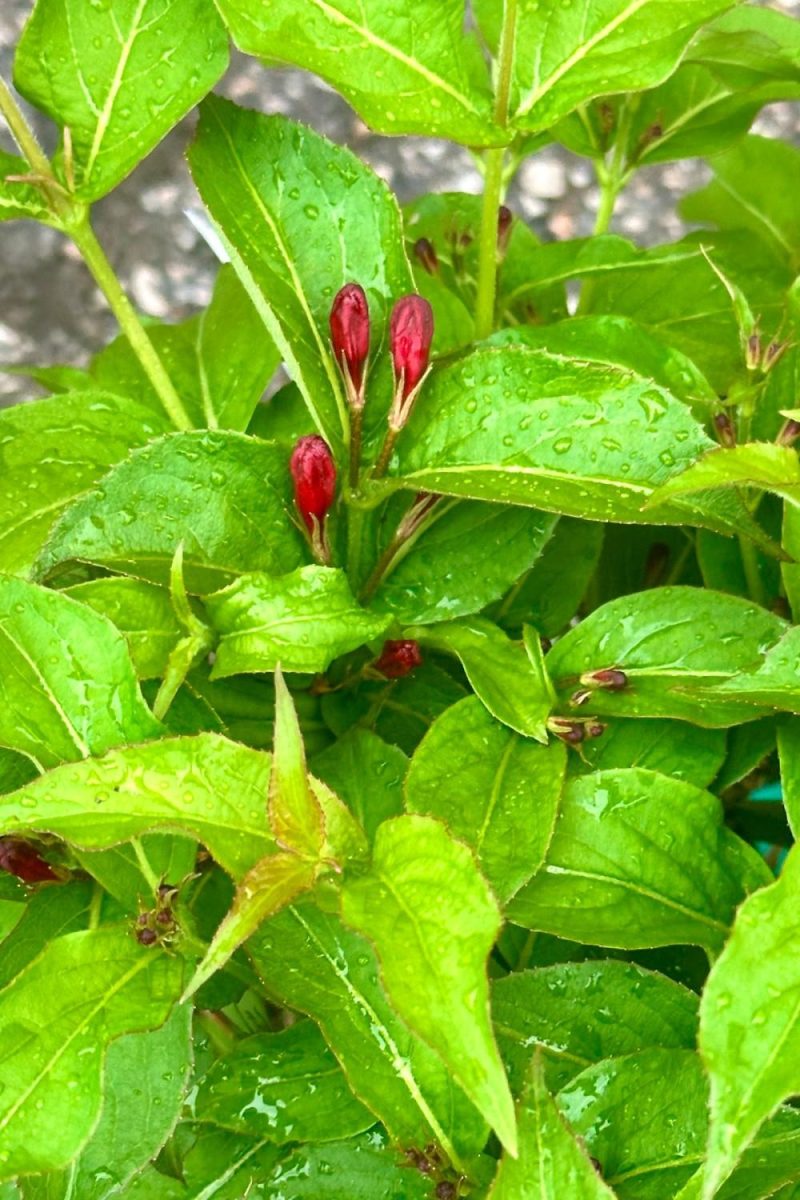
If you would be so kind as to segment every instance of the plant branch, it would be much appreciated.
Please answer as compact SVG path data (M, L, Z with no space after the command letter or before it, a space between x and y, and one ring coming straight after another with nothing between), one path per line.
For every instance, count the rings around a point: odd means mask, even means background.
M5 80L0 76L0 110L19 149L33 171L46 178L52 176L51 166L34 133L27 121Z

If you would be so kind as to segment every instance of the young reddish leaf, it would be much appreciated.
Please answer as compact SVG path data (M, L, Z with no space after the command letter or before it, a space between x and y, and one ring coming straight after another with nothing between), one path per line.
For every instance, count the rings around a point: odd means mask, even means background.
M279 666L275 672L275 713L274 751L269 790L269 823L279 845L305 859L318 860L322 852L325 838L325 823L321 807L309 784L302 736L295 707Z

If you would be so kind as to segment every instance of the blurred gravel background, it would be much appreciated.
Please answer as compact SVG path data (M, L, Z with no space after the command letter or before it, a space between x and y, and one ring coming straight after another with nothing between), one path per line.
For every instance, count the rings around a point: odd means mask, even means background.
M182 156L195 122L191 116L110 196L95 207L96 232L139 309L152 316L179 321L207 302L216 268L214 257L183 212L199 203ZM20 363L81 363L115 334L115 324L73 248L57 233L28 221L0 225L0 367ZM394 189L403 202L429 190L480 191L480 176L468 152L445 142L419 138L391 139L371 134L329 87L302 71L264 69L255 61L234 53L230 69L218 89L241 104L302 119L337 142L350 144ZM549 147L527 161L520 171L508 202L547 240L590 234L599 197L589 164L558 148ZM679 197L705 183L708 169L697 159L643 169L620 199L612 228L645 245L678 238L684 229L674 210ZM14 46L33 0L0 0L0 72L10 80ZM800 143L800 105L776 104L765 110L754 129ZM38 393L28 381L0 372L0 403L9 403ZM771 5L800 18L800 0L775 0ZM46 146L52 132L44 121L36 124ZM12 148L5 127L0 130L0 144Z

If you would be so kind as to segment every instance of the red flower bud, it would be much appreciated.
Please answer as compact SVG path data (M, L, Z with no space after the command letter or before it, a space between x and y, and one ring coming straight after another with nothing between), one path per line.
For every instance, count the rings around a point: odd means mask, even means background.
M331 341L336 359L346 378L351 382L355 395L360 396L363 390L364 372L369 352L370 334L370 324L367 298L359 284L348 283L339 291L334 299L330 314Z
M310 533L314 534L316 519L317 529L321 528L324 519L334 500L336 479L336 468L329 446L319 435L310 435L299 439L291 456L290 469L294 483L295 501L299 512Z
M618 668L605 668L582 674L579 681L585 686L591 688L598 688L609 691L621 691L628 687L628 678L624 671Z
M0 868L15 876L26 883L35 883L55 880L59 877L33 846L23 840L12 837L0 838Z
M437 253L433 244L428 238L422 237L417 240L414 245L414 251L417 258L426 271L432 275L437 275L439 266Z
M411 640L387 640L384 644L381 655L373 664L376 670L389 679L401 678L423 664L423 659L418 642Z
M497 249L501 256L505 255L508 246L513 220L513 215L510 209L506 205L501 205L498 211Z
M390 343L395 375L397 379L402 401L406 400L422 379L428 367L434 322L432 306L421 296L412 293L398 300L392 311L390 326Z
M714 416L713 421L720 443L724 446L730 448L736 445L736 432L732 421L728 413L724 411L718 413Z
M776 441L778 445L787 446L792 446L800 434L800 422L789 418L786 419L777 436Z

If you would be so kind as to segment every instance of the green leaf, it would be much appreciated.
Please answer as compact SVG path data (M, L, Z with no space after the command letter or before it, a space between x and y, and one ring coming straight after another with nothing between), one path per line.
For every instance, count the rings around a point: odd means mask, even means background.
M232 432L195 432L167 435L129 457L103 479L100 486L72 506L56 526L38 561L39 576L50 574L61 564L71 560L86 561L166 585L177 544L183 541L186 582L191 591L209 591L244 571L262 570L279 573L297 568L306 558L305 541L290 519L290 485L287 462L281 451L263 441Z
M699 787L709 787L726 758L726 731L703 729L681 721L652 719L645 721L623 718L611 718L601 738L585 741L580 747L578 755L570 756L570 768L573 774L587 774L593 771L627 767L646 768ZM747 725L738 728L748 730L753 726Z
M552 697L549 683L531 657L526 646L510 640L499 628L483 618L463 618L431 626L411 627L405 631L406 636L418 639L422 644L457 656L477 696L495 718L518 732L541 742L547 742L546 721L552 706Z
M375 1117L351 1093L341 1069L316 1025L311 1021L302 1021L278 1033L261 1033L236 1044L232 1052L216 1062L200 1081L193 1112L194 1120L265 1138L280 1144L291 1142L330 1142L357 1134L374 1124Z
M438 1056L408 1028L387 999L378 980L378 963L369 941L346 928L334 915L322 913L315 905L303 902L266 923L249 943L249 950L269 992L279 1003L311 1015L319 1024L331 1048L341 1064L353 1093L376 1114L397 1144L423 1146L434 1139L450 1157L473 1157L484 1145L487 1128Z
M322 852L325 839L325 822L320 804L311 787L307 772L305 752L296 710L280 667L275 668L275 721L273 755L268 798L268 814L270 827L278 845L292 853L317 862Z
M777 643L787 627L780 618L738 597L690 587L663 587L619 598L599 607L555 645L547 657L547 668L559 692L565 696L573 691L581 674L613 666L624 670L630 685L619 692L593 690L590 703L592 712L612 716L680 718L708 728L726 726L762 715L754 707L723 696L712 704L691 694L689 689L721 684L758 663L766 650Z
M522 0L518 10L510 109L513 123L519 128L532 131L544 130L586 101L598 95L635 91L657 84L674 70L697 29L728 6L725 0L678 0L671 4L668 23L657 0L615 0L584 10L553 0ZM490 0L480 0L476 8L480 20L488 13L489 28L496 24L497 6Z
M800 981L796 903L800 854L791 851L779 880L748 899L738 912L732 935L710 976L701 1003L700 1049L711 1080L711 1118L703 1194L704 1200L714 1196L765 1119L788 1097L800 1089L800 1007L797 1000Z
M110 622L66 596L11 577L0 577L0 646L6 671L0 681L0 743L27 754L40 769L98 754L124 742L142 740L160 735L162 727L152 716L139 691L125 641Z
M660 486L647 503L657 505L676 496L689 494L715 488L751 486L774 492L796 507L800 507L800 467L796 451L787 446L756 442L728 448L718 448L707 453L698 461Z
M4 1049L0 1072L3 1087L0 1091L0 1174L7 1179L18 1173L61 1168L71 1160L92 1131L101 1110L101 1080L106 1047L119 1034L154 1028L165 1022L181 988L182 961L139 946L126 929L108 928L65 935L53 942L3 990L0 1000L0 1028Z
M176 617L167 590L140 580L125 578L105 578L87 581L67 589L63 593L109 619L124 636L137 676L141 679L160 678L165 672L170 653L183 633Z
M370 841L374 841L375 833L382 822L403 812L403 784L408 767L408 758L398 747L387 743L369 730L354 728L312 759L313 773L346 804Z
M433 724L413 756L406 781L406 802L409 811L434 816L443 821L454 835L474 848L480 867L501 903L506 902L541 867L553 831L566 767L566 748L558 740L541 747L494 720L476 697L469 697L447 710Z
M775 80L800 79L800 34L796 19L780 10L741 4L724 13L701 30L687 54L687 60L710 64L718 76L731 86L741 88Z
M800 178L800 152L787 142L751 135L723 153L715 155L712 162L716 178L703 189L685 198L681 203L681 214L688 220L712 224L721 229L753 232L778 256L796 269L800 266L800 220L792 200L792 182Z
M266 827L266 799L271 757L211 733L187 738L172 738L108 752L104 757L58 767L0 801L3 828L7 833L47 831L83 849L104 849L152 830L180 831L204 843L221 866L238 879L275 847Z
M763 1200L798 1200L799 1184L794 1184L800 1174L800 1120L795 1109L787 1106L764 1124L756 1138L744 1153L732 1173L717 1194L718 1200L750 1200L753 1196ZM703 1171L698 1169L674 1200L701 1200L703 1183Z
M72 393L6 409L0 413L0 469L5 484L0 499L0 566L8 573L27 574L58 517L78 497L92 487L107 470L126 457L131 449L144 445L151 437L166 431L164 420L143 404L99 391Z
M707 1087L699 1057L693 1051L674 1049L648 1049L626 1057L604 1060L582 1072L558 1094L557 1104L577 1135L582 1137L589 1153L600 1162L603 1177L621 1200L673 1197L701 1161L707 1122Z
M144 874L140 857L131 844L116 845L104 850L72 850L81 868L98 881L105 890L118 901L126 913L138 916L143 898L149 903L153 896L152 876L177 886L195 871L198 844L187 836L152 833L141 835L139 848L149 864L150 874Z
M649 380L624 369L516 346L482 349L432 375L400 441L399 478L405 488L525 505L591 519L683 523L688 515L685 508L679 515L674 505L653 514L641 511L651 492L677 468L688 465L713 445L684 404ZM698 521L726 531L725 514L713 512Z
M334 659L380 636L389 624L388 616L362 609L354 599L345 574L342 570L310 565L276 578L262 573L243 575L227 588L204 599L213 628L220 637L212 678L219 679L236 674L271 671L279 662L286 671L309 673L323 672Z
M732 699L754 707L758 711L768 707L800 714L800 689L797 672L798 650L800 643L800 628L795 626L790 629L779 642L769 648L757 666L750 670L744 670L723 681L717 686L697 684L691 689L698 699L715 707L720 701L724 703Z
M476 613L500 597L537 559L554 525L553 517L533 510L466 501L456 504L443 502L434 508L432 517L418 537L407 543L377 590L373 604L389 611L398 622L429 623Z
M215 933L214 938L185 991L182 1000L186 1001L195 994L212 975L223 968L234 953L258 928L265 920L290 904L300 895L313 887L317 873L316 864L291 852L279 851L263 858L244 876L238 888L231 908Z
M372 129L387 134L418 133L455 140L471 146L493 145L504 138L492 119L492 100L488 75L475 34L465 33L463 0L417 0L413 15L388 8L378 0L277 0L266 7L255 0L222 0L220 8L238 47L250 54L313 71L339 91Z
M561 1200L566 1194L573 1200L611 1200L613 1194L599 1176L593 1165L559 1112L557 1105L548 1092L541 1058L537 1053L533 1058L527 1083L518 1107L519 1155L516 1159L504 1154L489 1193L489 1200Z
M374 941L381 964L381 974L390 1000L401 1016L437 1051L455 1078L513 1155L516 1151L516 1131L512 1100L490 1025L486 960L501 926L497 906L467 847L453 840L439 821L419 816L403 816L384 823L376 834L371 872L345 882L342 891L342 916L347 923ZM394 953L398 942L405 946L402 957Z
M157 0L124 0L108 7L83 4L81 0L38 0L17 47L14 68L15 84L23 96L70 132L75 189L80 199L90 201L105 195L131 171L216 82L228 64L227 37L215 7L206 0L175 0L166 7ZM71 179L61 149L62 178Z
M277 1165L269 1177L263 1195L266 1200L283 1200L289 1187L292 1200L345 1200L401 1200L429 1200L431 1184L430 1178L409 1170L404 1163L398 1163L397 1156L380 1131L376 1130L350 1140L319 1146L299 1147Z
M563 517L557 522L554 532L531 570L489 615L504 627L518 632L524 623L529 623L544 637L552 637L562 632L576 614L597 566L602 549L604 534L603 525Z
M58 887L40 889L30 896L20 919L12 931L0 943L0 989L12 981L50 942L65 934L82 930L88 927L93 884L88 880L74 880Z
M188 155L197 188L222 234L234 268L303 396L316 427L337 451L341 446L348 419L338 369L330 349L328 321L333 294L346 282L358 281L367 293L370 309L373 347L382 344L391 301L411 290L411 275L403 248L400 212L386 186L348 151L283 118L242 110L219 98L209 98L202 107L198 136ZM379 419L389 402L390 379L387 365L372 374L370 407ZM375 403L376 383L384 394L382 403ZM332 210L337 220L325 219ZM283 43L272 44L271 54Z
M569 781L562 796L560 813L543 868L507 907L508 918L518 924L580 942L630 949L676 944L700 945L713 955L722 949L736 907L747 894L771 878L760 856L723 826L721 803L710 793L650 771L637 768L604 771Z
M0 221L26 218L59 227L59 223L53 214L41 189L33 184L7 178L11 176L29 176L31 169L28 163L23 159L13 155L4 150L0 150Z
M510 974L492 983L493 1018L500 1048L515 1095L523 1086L534 1046L540 1051L547 1085L557 1090L592 1063L654 1047L669 1049L694 1049L697 1031L698 999L694 993L662 975L628 962L610 960L564 963Z

